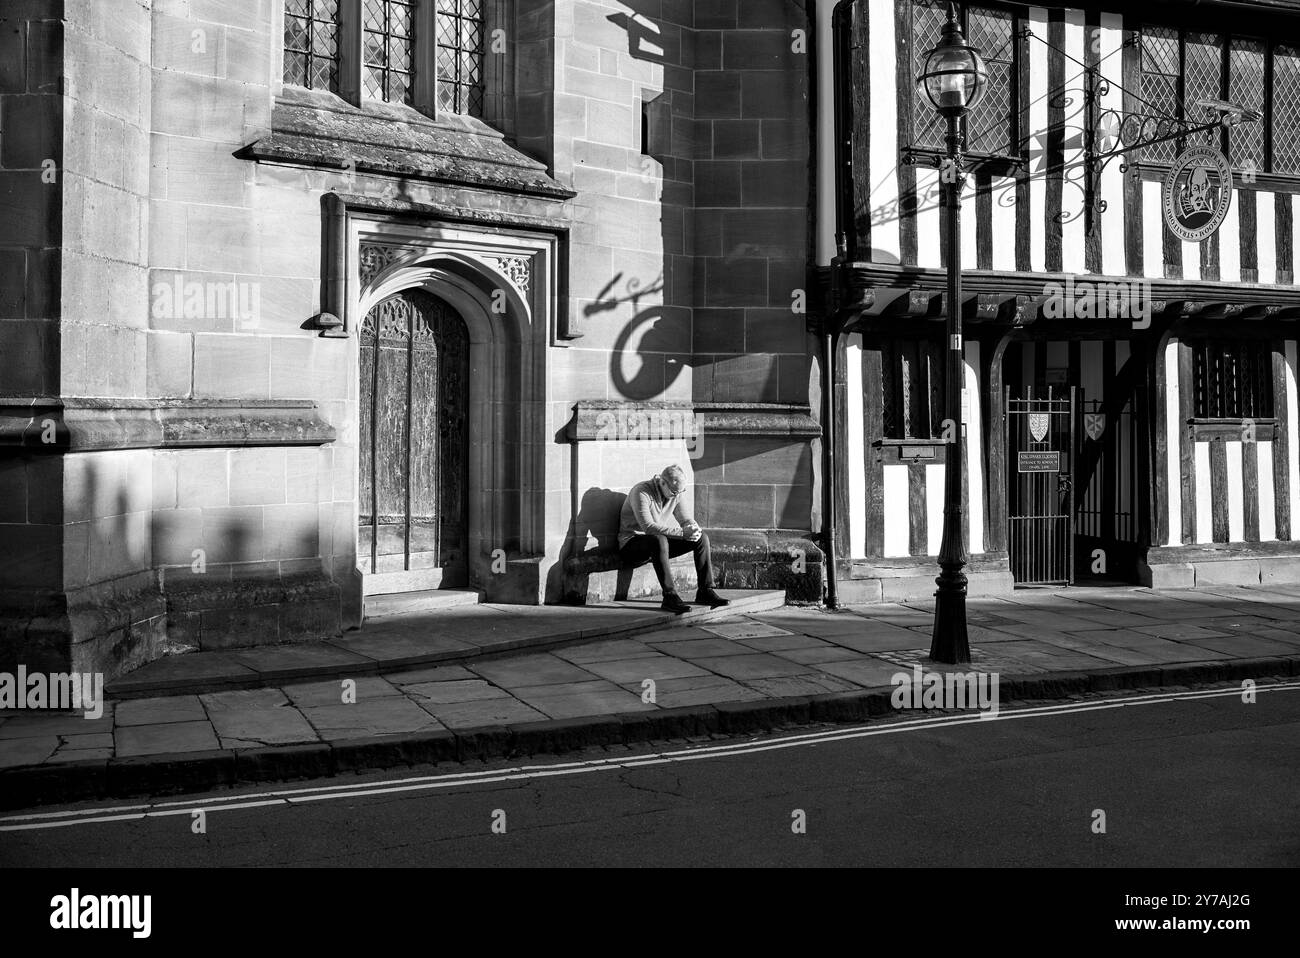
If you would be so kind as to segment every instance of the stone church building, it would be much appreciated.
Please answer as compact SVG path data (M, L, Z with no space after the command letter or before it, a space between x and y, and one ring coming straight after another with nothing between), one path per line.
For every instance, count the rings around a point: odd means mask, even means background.
M783 586L795 600L821 598L817 337L810 334L811 11L795 0L8 0L0 8L0 502L0 668L99 670L116 676L169 651L219 649L334 635L361 624L368 598L464 589L497 603L589 602L651 591L647 570L620 574L612 557L618 505L631 484L676 461L693 473L696 517L711 532L724 586Z
M5 0L0 6L0 618L0 669L125 672L172 651L222 649L340 635L378 607L435 610L446 601L580 605L656 591L650 568L618 569L615 527L626 490L676 461L692 475L695 516L710 533L722 587L782 588L790 601L928 601L934 590L949 443L960 441L971 594L1007 595L1013 587L1124 583L1161 588L1300 582L1300 257L1300 25L1294 3L1156 0L1149 4L1038 5L995 0L955 5L954 15L988 60L988 93L968 117L959 248L944 248L939 121L915 93L920 56L940 38L949 6L936 0ZM1172 230L1164 194L1193 155L1217 158L1216 229L1203 235ZM961 257L964 322L960 438L945 438L941 368L949 256ZM1099 284L1128 296L1137 314L1075 311L1076 292Z

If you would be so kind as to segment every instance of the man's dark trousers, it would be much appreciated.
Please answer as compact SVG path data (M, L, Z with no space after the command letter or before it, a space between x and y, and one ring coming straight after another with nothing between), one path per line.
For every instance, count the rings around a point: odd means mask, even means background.
M670 566L670 559L692 551L697 575L697 588L702 589L711 589L714 583L709 540L706 533L696 542L659 535L635 534L620 550L620 559L628 567L640 566L648 560L652 563L664 593L676 592Z

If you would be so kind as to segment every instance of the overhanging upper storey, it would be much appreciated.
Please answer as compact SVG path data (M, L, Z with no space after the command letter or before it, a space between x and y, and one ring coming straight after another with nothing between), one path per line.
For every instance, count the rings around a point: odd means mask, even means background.
M1188 284L1246 284L1291 288L1296 284L1300 223L1300 3L1041 6L986 1L956 5L966 36L988 60L988 88L981 102L963 121L961 263L970 272L1131 277ZM916 93L915 78L921 55L936 43L947 6L934 0L845 0L836 7L830 37L833 52L832 161L823 167L823 186L836 196L819 214L833 217L838 262L914 270L941 270L946 262L940 203L941 121Z

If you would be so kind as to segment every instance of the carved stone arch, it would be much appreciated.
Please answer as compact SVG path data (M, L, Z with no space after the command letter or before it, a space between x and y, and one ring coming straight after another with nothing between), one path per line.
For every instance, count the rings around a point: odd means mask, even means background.
M479 259L456 251L425 250L414 256L401 257L377 271L360 293L357 314L364 317L379 304L408 289L425 289L454 308L464 322L469 335L469 431L472 438L469 453L469 561L471 586L491 593L491 587L507 578L499 574L503 554L510 558L542 552L545 538L544 449L531 438L545 431L545 406L535 400L545 391L545 373L528 347L535 330L530 307L507 277Z
M517 285L503 270L478 257L454 251L436 251L424 250L401 256L385 265L367 283L363 273L359 312L362 316L376 303L403 289L427 283L437 275L444 277L458 275L499 303L490 303L492 314L510 322L515 327L512 331L518 341L524 338L523 328L533 321L533 310Z
M350 339L352 420L341 429L339 442L344 456L359 448L359 333L365 314L383 299L408 288L423 288L457 311L469 333L471 437L468 567L471 586L483 592L489 602L545 602L553 568L559 561L568 517L563 502L546 494L546 477L567 463L568 447L553 441L558 427L550 420L563 414L548 404L552 349L565 347L580 335L569 328L567 290L561 270L563 231L489 223L439 221L418 216L357 209L341 220L337 282L329 288L329 312L343 320L337 334ZM347 558L348 540L340 542L337 555L349 598L348 621L360 624L364 574Z
M382 243L367 243L360 246L358 260L358 276L363 289L375 287L398 270L421 258L421 252L418 248L405 245Z

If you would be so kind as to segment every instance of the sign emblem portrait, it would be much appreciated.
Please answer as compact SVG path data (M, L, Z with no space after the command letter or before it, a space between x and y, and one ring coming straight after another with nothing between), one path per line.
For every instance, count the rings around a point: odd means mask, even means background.
M1177 157L1163 184L1163 207L1166 224L1175 235L1185 242L1201 242L1218 230L1227 214L1232 199L1233 185L1231 167L1221 152L1209 146L1198 146L1186 150Z

